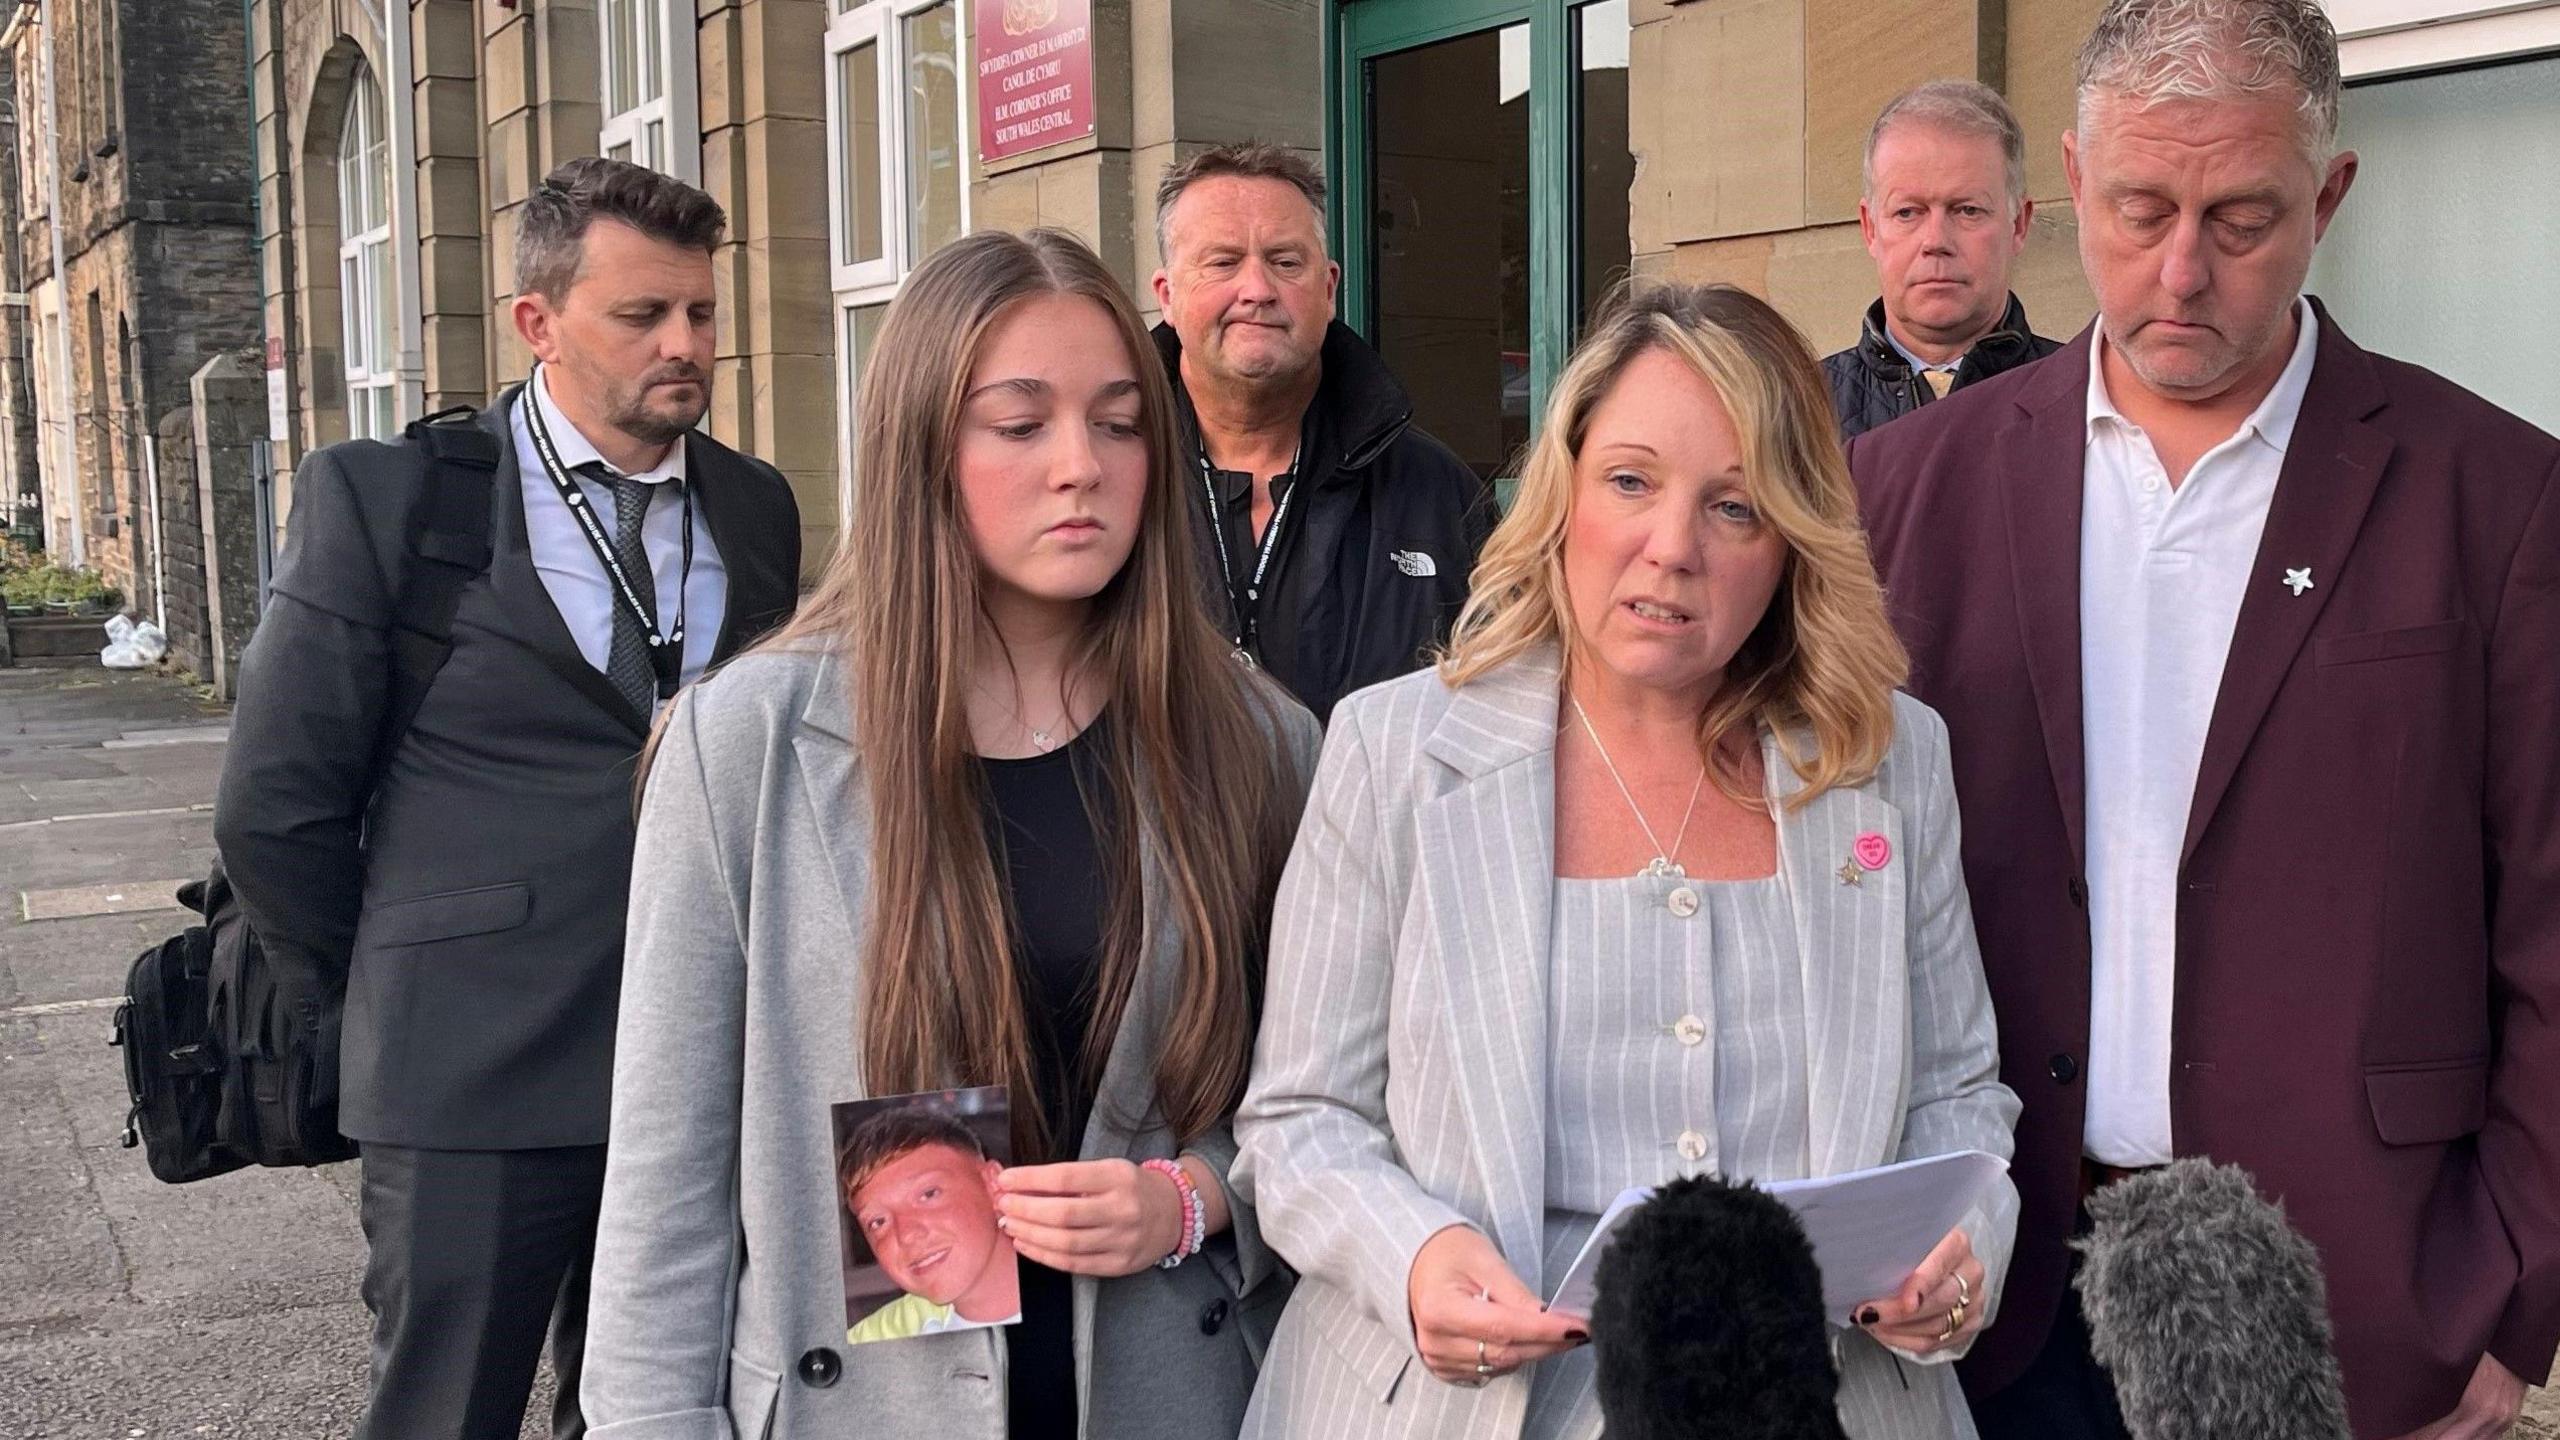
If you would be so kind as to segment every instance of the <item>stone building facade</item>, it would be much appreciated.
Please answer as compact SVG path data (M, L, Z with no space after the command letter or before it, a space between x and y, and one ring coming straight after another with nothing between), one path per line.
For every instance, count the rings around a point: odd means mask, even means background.
M1324 7L1324 67L1305 83L1323 105L1346 318L1379 344L1414 393L1420 419L1489 476L1507 470L1579 326L1614 281L1627 274L1731 282L1767 297L1824 352L1850 343L1877 283L1857 225L1864 137L1881 105L1908 87L1937 78L1979 79L2007 95L2028 137L2027 189L2037 215L2015 284L2040 332L2069 337L2092 317L2059 142L2074 120L2073 62L2103 0L1333 0ZM2560 5L2450 0L2324 0L2343 41L2342 141L2367 161L2310 278L2359 339L2432 366L2548 427L2560 429L2560 366L2542 340L2560 319L2560 284L2540 260L2559 241Z
M992 166L974 155L968 46L980 0L251 0L250 65L268 362L277 369L279 467L320 444L386 430L445 405L482 403L524 377L530 359L509 318L514 212L542 173L577 155L617 152L702 185L728 209L731 233L715 259L722 305L709 431L778 465L797 488L813 568L830 551L847 496L845 442L861 352L899 278L934 243L980 225L1063 224L1092 239L1143 300L1153 258L1151 187L1182 146L1263 135L1321 153L1319 1L1093 0L1094 133ZM854 258L853 230L891 218L878 252Z
M13 220L0 226L0 531L41 544L43 483L34 400L33 355L35 337L24 256L24 230ZM22 106L16 64L0 63L0 209L14 216L21 192L20 127L35 122Z
M1293 145L1328 161L1345 318L1387 352L1427 424L1491 477L1506 470L1583 318L1627 274L1728 280L1767 295L1823 349L1848 342L1875 284L1856 227L1861 142L1876 108L1906 85L1960 75L2002 88L2025 121L2038 217L2018 286L2041 330L2068 335L2090 317L2057 144L2071 117L2070 61L2101 0L250 0L258 210L270 363L280 366L280 457L490 395L523 377L528 359L508 317L513 211L542 172L575 155L619 152L700 183L728 208L733 231L715 260L723 304L710 431L781 466L799 492L812 567L824 561L849 498L849 423L869 343L904 274L932 247L973 228L1059 224L1086 236L1152 311L1153 186L1167 165L1204 145L1251 137ZM2350 55L2349 139L2369 128L2401 174L2460 171L2429 158L2430 135L2560 133L2546 68L2560 63L2560 7L2437 0L2331 0ZM990 159L981 126L1001 112L994 25L1067 30L1090 77L1058 143ZM2486 256L2531 253L2531 215L2504 174L2481 207L2501 220L2460 238ZM2560 300L2528 275L2523 308L2449 290L2439 302L2513 324ZM2372 259L2325 262L2317 281L2360 301L2389 299ZM2381 236L2393 206L2349 212L2360 234Z
M385 434L434 409L482 404L526 376L531 360L509 317L515 213L543 174L569 159L632 145L607 136L640 124L644 159L707 188L728 210L731 230L716 260L723 302L710 431L772 460L793 479L815 551L831 542L836 511L833 432L823 201L807 198L825 163L819 0L252 0L251 65L268 335L280 393L279 463L351 435ZM609 93L656 89L657 99L606 111Z
M18 185L8 210L35 325L31 395L46 480L48 549L67 554L75 521L85 558L140 611L154 612L167 579L165 535L188 517L172 513L155 488L158 420L188 402L188 378L213 356L255 342L258 326L243 86L234 66L205 61L240 53L243 17L232 0L54 0L50 34L37 7L21 6L10 18L8 56L18 101ZM45 48L53 69L53 121L48 126L41 98ZM57 226L64 271L53 270Z

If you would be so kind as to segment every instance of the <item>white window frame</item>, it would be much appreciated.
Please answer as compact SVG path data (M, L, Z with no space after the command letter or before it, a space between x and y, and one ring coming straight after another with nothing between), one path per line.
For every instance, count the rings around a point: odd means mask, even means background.
M399 330L393 269L390 143L385 91L369 65L358 64L351 79L340 140L338 170L342 347L349 437L387 439L401 423L401 391L398 366ZM373 197L378 197L381 211L364 224Z
M598 0L599 105L603 116L599 138L599 153L640 164L695 185L700 181L701 144L696 53L696 9L694 0ZM615 110L617 75L628 59L634 81L654 76L658 93ZM626 58L615 20L624 13L634 22L634 54ZM655 20L654 35L645 22Z
M909 253L908 220L916 187L907 170L904 20L948 4L956 21L955 135L960 139L960 234L972 228L971 178L974 168L973 0L826 0L829 8L826 36L825 77L828 150L828 240L838 349L839 487L840 515L851 517L854 413L853 373L855 312L890 301L921 255ZM882 254L876 259L848 264L845 260L845 150L847 130L840 56L863 45L873 45L878 67L876 124L881 148L879 210L882 226Z
M2560 3L2494 3L2490 0L2323 0L2339 33L2341 69L2348 81L2504 59L2560 49Z

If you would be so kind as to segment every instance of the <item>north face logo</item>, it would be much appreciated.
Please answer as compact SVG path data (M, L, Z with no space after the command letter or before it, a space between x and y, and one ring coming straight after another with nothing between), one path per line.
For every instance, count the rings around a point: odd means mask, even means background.
M1416 550L1399 550L1391 552L1390 558L1399 570L1405 575L1419 578L1437 576L1436 562L1428 553Z

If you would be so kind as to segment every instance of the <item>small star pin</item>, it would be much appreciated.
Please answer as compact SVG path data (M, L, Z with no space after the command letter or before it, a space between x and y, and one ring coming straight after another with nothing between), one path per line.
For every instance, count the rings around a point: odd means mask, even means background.
M1854 859L1845 863L1836 873L1841 883L1850 886L1861 886L1863 878L1863 871Z
M2291 589L2294 596L2298 597L2311 588L2315 588L2309 567L2287 568L2282 583Z

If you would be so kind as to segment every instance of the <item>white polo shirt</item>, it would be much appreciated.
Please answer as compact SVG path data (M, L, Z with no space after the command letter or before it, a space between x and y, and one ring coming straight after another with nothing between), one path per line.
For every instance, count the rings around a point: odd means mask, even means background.
M2085 1154L2108 1165L2159 1165L2173 1158L2169 1090L2180 858L2205 740L2243 596L2314 361L2318 326L2308 303L2297 299L2298 343L2274 387L2231 437L2214 446L2173 489L2148 436L2116 410L2105 385L2103 330L2091 349L2080 544L2087 874L2092 945L2092 1003L2084 1138Z

